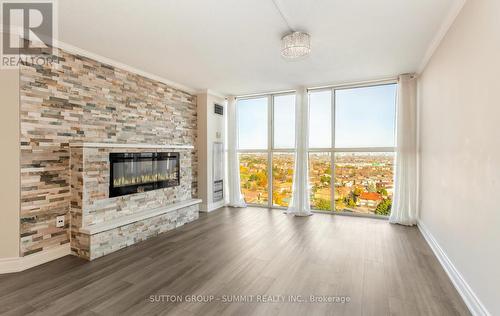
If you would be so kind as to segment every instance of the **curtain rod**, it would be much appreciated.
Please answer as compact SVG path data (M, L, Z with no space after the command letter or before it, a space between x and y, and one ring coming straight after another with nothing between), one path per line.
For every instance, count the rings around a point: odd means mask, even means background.
M390 77L379 79L361 81L353 82L346 82L333 84L318 86L307 88L308 91L313 90L325 89L330 88L341 88L353 86L362 86L367 85L386 84L393 83L397 82L398 78L397 76L395 77Z
M393 77L390 77L379 79L361 81L353 82L348 82L333 84L319 86L315 86L307 88L308 91L324 89L333 88L340 88L352 86L364 86L362 85L393 83L397 82L398 78L397 76ZM294 89L288 89L290 90L285 90L265 92L248 94L240 95L235 96L236 99L257 97L262 96L280 94L291 93L297 91Z
M291 89L289 90L284 90L268 92L257 93L241 95L235 96L236 99L240 98L249 98L262 96L271 95L281 94L292 93L296 91L295 89Z

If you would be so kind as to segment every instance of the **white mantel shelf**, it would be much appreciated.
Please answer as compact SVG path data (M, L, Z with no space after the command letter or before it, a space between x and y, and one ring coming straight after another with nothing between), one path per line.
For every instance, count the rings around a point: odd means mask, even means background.
M149 218L168 213L183 208L198 204L203 201L200 199L190 199L190 200L174 203L167 206L148 210L136 214L132 214L125 216L113 219L105 222L92 225L86 227L80 228L80 232L82 233L91 235L123 226L139 221Z
M70 148L143 148L148 149L146 148L157 149L194 149L194 145L185 145L163 144L149 144L139 143L135 144L115 143L83 143L70 143Z

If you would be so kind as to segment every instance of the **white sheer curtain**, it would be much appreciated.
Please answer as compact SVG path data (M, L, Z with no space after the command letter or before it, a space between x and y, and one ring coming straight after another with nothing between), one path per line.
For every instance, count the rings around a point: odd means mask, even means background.
M236 207L246 207L246 204L241 193L240 182L239 161L237 151L237 131L236 102L235 98L231 96L232 97L228 97L228 110L227 108L228 116L228 160L229 206Z
M396 144L395 187L392 209L389 222L405 225L415 225L417 220L417 210L416 206L417 196L417 151L416 128L417 81L414 75L407 74L399 76L397 99L397 111Z
M299 88L296 93L296 101L295 136L295 144L296 148L295 155L295 161L293 181L292 198L289 206L287 210L287 214L292 214L296 216L307 216L311 215L308 180L308 112L308 99L307 90L304 88Z

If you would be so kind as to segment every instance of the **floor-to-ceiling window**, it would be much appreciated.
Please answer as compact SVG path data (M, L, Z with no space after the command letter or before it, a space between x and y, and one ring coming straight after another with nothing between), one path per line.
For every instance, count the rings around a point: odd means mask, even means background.
M291 198L294 162L295 130L295 93L288 93L247 98L237 98L238 150L240 169L241 190L247 204L274 207L287 207Z
M395 121L396 83L371 86L334 88L309 91L309 152L311 199L311 208L318 210L383 215L389 215L391 206L394 183L393 176L395 141Z
M395 124L396 82L369 86L341 87L309 90L309 181L311 206L314 210L386 215L390 213L394 183L393 174L395 143ZM295 130L295 93L286 93L237 99L238 150L240 167L241 189L247 204L271 207L287 207L291 199L294 163Z

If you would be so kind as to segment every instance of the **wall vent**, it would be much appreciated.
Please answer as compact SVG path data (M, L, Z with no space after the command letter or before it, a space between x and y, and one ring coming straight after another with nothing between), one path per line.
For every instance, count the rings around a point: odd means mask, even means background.
M214 113L219 115L223 116L224 109L222 105L216 104L214 104Z

